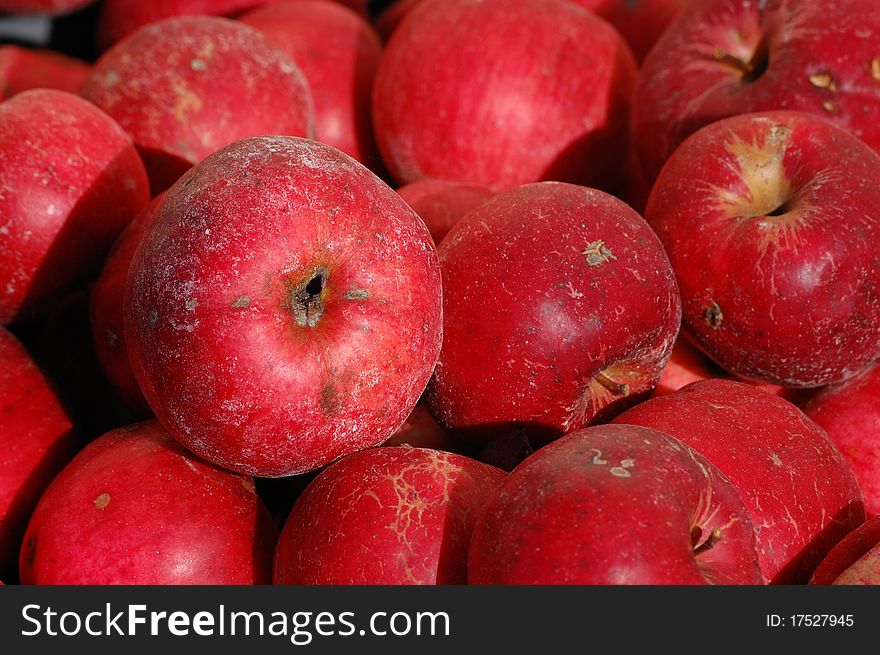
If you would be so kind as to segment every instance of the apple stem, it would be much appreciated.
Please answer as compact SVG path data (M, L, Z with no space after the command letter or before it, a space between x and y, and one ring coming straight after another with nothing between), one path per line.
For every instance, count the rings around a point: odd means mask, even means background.
M714 529L707 540L698 546L694 548L694 554L699 555L713 548L722 538L722 532L718 529Z
M609 377L604 373L600 372L595 376L595 380L611 393L625 397L630 394L630 385L617 382Z
M744 61L737 57L720 48L719 48L714 51L714 58L720 63L729 65L737 69L745 76L750 76L755 73L755 68L751 62Z

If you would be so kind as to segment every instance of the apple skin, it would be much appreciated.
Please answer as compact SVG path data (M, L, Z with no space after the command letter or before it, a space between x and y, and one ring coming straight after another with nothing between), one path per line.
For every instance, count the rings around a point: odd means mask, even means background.
M865 520L864 502L855 477L849 465L825 432L788 401L743 383L714 379L691 384L673 394L654 398L625 412L614 419L614 423L644 426L658 430L679 439L704 456L729 478L742 496L751 514L763 575L767 582L777 584L805 583L816 566L835 544Z
M4 328L0 326L0 453L0 574L9 581L17 570L18 552L29 517L40 496L54 477L75 454L76 441L71 421L46 379L18 340Z
M536 452L514 470L480 516L472 536L468 566L469 584L761 584L752 526L743 502L730 482L703 457L672 437L644 427L616 425L591 427L571 433Z
M689 0L571 0L605 19L615 27L631 48L638 62L642 62L657 41L686 5Z
M880 151L880 59L877 52L876 35L880 28L880 17L875 0L771 0L762 3L749 0L709 0L690 3L643 63L635 92L632 117L633 136L647 176L653 181L667 158L684 139L703 126L729 116L772 110L797 110L819 115L858 137L874 149ZM744 72L750 66L755 72Z
M131 218L149 202L149 192L145 169L129 136L114 121L95 106L67 92L39 89L26 91L0 103L0 257L0 324L28 321L45 314L53 302L95 274L112 243Z
M370 102L373 83L382 53L382 44L369 23L350 9L324 0L301 0L260 7L242 16L239 20L263 32L285 52L302 72L311 91L315 110L315 138L341 150L371 168L377 163L378 153L373 135Z
M21 550L20 573L22 584L222 584L227 585L268 584L271 579L271 560L277 532L269 514L255 492L253 479L226 471L197 458L172 439L154 420L114 430L93 441L56 477L39 502L29 524Z
M651 193L645 216L668 251L682 296L684 331L721 366L743 378L788 387L815 387L840 382L866 369L880 354L880 260L876 255L876 244L880 239L880 157L857 139L813 115L795 112L771 112L738 116L714 123L691 136L667 162Z
M91 67L87 62L60 54L52 51L24 48L13 45L2 45L0 49L0 100L4 100L22 91L38 88L51 88L76 93L89 73Z
M141 390L131 366L124 328L124 296L127 285L129 272L134 255L148 227L154 218L165 193L153 199L147 207L134 218L117 240L106 259L102 271L92 286L89 296L89 314L96 355L102 370L127 405L146 419L152 412Z
M278 0L167 0L146 2L142 0L104 0L99 18L98 35L99 46L104 50L142 26L172 17L194 15L208 15L233 17L240 13ZM334 0L349 7L366 17L366 0Z
M56 16L66 14L83 8L95 2L95 0L0 0L0 13L6 12L11 13L21 13L44 14Z
M318 142L290 137L255 137L229 145L197 165L169 190L133 259L125 301L125 331L134 372L152 410L172 435L202 457L232 470L271 478L313 470L356 450L379 445L391 436L414 408L436 364L442 337L441 279L436 250L426 227L398 195L362 165L341 152Z
M880 585L880 517L875 517L857 528L833 548L816 569L810 581L811 584L824 585Z
M399 187L396 191L422 219L428 227L434 240L435 244L439 244L453 226L465 215L494 196L494 192L485 187L436 179L424 179Z
M672 353L658 381L654 394L656 396L670 394L693 382L725 376L725 372L716 365L698 349L689 343L681 334L673 346Z
M310 92L301 71L268 37L252 27L225 18L198 16L171 18L145 26L125 38L99 58L82 88L82 95L112 116L134 138L149 173L153 196L165 189L192 165L224 145L246 137L268 134L312 136L314 111Z
M426 405L420 403L415 407L406 420L389 439L382 446L406 446L454 452L458 450L459 446L439 424L434 419Z
M402 185L428 176L501 189L542 180L560 180L611 189L620 183L620 162L625 161L628 129L628 106L637 67L629 49L611 25L566 0L451 0L420 4L398 28L383 54L373 92L373 121L379 148L394 178Z
M468 544L476 518L494 492L500 487L506 476L504 472L463 456L428 449L401 447L367 449L348 456L330 466L311 483L297 501L282 531L276 551L273 580L275 584L328 585L465 584L467 575Z
M650 395L670 354L680 323L680 302L671 268L659 241L642 218L620 200L596 190L564 183L544 182L524 186L499 194L467 215L453 227L439 248L444 288L444 342L441 354L427 399L440 424L467 439L483 439L521 426L534 438L547 439L584 427Z
M819 390L802 405L803 412L825 430L849 462L861 487L869 516L880 516L880 367L874 366L862 374L846 382Z

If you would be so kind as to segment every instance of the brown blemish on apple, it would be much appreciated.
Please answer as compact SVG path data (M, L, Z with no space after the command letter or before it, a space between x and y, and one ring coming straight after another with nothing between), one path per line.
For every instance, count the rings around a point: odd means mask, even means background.
M870 65L871 75L874 80L880 81L880 57L873 59Z
M608 464L608 460L604 459L602 455L601 451L595 449L592 451L594 455L591 461L592 464L595 465L603 466Z
M250 298L246 295L243 295L236 297L232 304L232 308L238 308L242 309L248 307L250 303Z
M96 508L103 510L109 505L110 501L110 495L107 493L102 493L95 498L93 502Z
M331 379L322 386L320 394L319 403L324 414L330 416L336 414L340 405L338 395L336 392L334 381Z
M345 299L349 300L358 301L363 301L369 299L370 295L369 291L365 289L360 289L356 288L348 291L345 295Z
M586 248L582 253L586 258L588 265L593 266L597 266L616 259L612 252L608 249L603 240L598 240L587 244Z
M836 113L839 108L836 102L832 100L827 100L822 103L823 109L830 113Z
M837 92L837 84L831 73L827 71L820 72L814 73L809 76L809 80L813 86L822 89L826 89L832 92Z
M628 478L632 476L626 468L620 467L612 467L609 472L616 477Z
M712 301L711 306L704 311L704 319L707 324L714 329L720 328L724 319L724 315L720 307L716 302Z

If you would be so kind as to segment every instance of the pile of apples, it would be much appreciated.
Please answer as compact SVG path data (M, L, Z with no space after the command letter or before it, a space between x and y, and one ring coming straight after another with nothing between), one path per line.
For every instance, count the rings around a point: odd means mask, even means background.
M9 584L880 584L880 188L880 8L876 0L557 0L165 0L0 0L0 12L61 14L84 9L96 17L96 61L13 45L0 46L0 347L0 578Z

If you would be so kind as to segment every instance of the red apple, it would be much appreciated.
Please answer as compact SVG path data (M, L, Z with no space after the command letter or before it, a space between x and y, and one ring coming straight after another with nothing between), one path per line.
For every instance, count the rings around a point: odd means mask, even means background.
M408 17L389 42L381 62L373 93L373 115L377 141L394 177L403 184L429 176L491 187L507 188L540 180L560 180L609 187L616 186L627 151L628 106L636 68L631 52L614 28L584 9L565 0L448 0L421 4Z
M621 410L651 393L671 352L680 322L680 303L671 267L659 241L642 218L624 203L600 191L558 182L545 182L525 186L500 194L471 212L452 228L440 247L444 292L444 339L442 353L428 393L433 412L443 426L475 437L494 436L514 426L524 427L534 438L553 438Z
M832 584L843 585L880 585L880 517L876 517L860 526L834 547L816 569L811 579L811 584L828 585Z
M62 294L92 276L118 233L148 201L147 175L130 138L111 118L83 99L62 91L40 89L23 92L0 104L0 256L0 325L31 319L45 313Z
M285 2L259 8L242 16L240 21L261 30L290 57L303 73L311 91L315 110L315 138L341 150L371 168L376 162L377 152L372 130L370 103L372 88L382 51L381 42L369 24L358 14L340 5L322 0L300 0L296 2Z
M434 179L424 179L399 187L396 191L422 219L428 227L436 244L440 243L452 226L471 210L482 204L495 194L485 187Z
M0 12L45 14L52 15L63 15L85 7L96 1L94 0L0 0Z
M466 582L468 544L477 515L506 478L502 471L459 455L421 448L394 447L371 449L350 455L332 465L318 476L298 499L285 525L277 546L273 578L275 584L321 585L360 584L462 584Z
M106 259L100 275L92 286L90 294L90 323L95 346L96 355L102 369L122 398L134 410L146 417L151 412L131 367L124 327L124 295L127 284L129 271L134 254L156 213L164 193L152 200L148 206L133 220L120 236Z
M422 0L394 0L388 4L376 18L374 24L377 31L383 42L387 41L400 23Z
M252 478L234 474L197 459L168 436L156 422L147 422L112 431L89 444L58 476L40 500L29 524L21 550L20 573L23 584L267 584L271 578L271 558L277 534L269 514L257 496Z
M614 26L627 42L639 62L643 60L653 46L686 5L688 0L571 0L602 17Z
M766 581L781 584L806 582L815 567L836 543L865 520L864 503L853 472L842 455L824 432L791 403L746 384L718 379L693 383L673 394L652 399L621 414L613 422L649 427L676 437L704 456L729 478L742 496L750 512L755 531L762 572Z
M23 91L38 88L52 88L76 93L90 71L90 65L86 62L51 51L22 48L14 45L2 45L0 49L0 101Z
M98 29L98 38L101 49L107 48L142 26L175 16L209 15L233 17L239 13L265 4L269 4L276 0L163 0L159 1L129 0L103 0ZM367 0L334 0L349 7L365 16Z
M218 151L188 172L169 191L132 261L125 304L125 331L135 375L153 411L173 436L204 458L231 469L267 477L288 475L318 468L346 454L385 442L405 420L424 390L439 354L442 328L440 270L429 231L402 199L368 170L340 151L313 141L288 137L261 137L240 141Z
M40 496L54 477L74 454L75 444L71 422L43 375L23 347L12 334L0 327L0 552L0 575L8 579L16 571L18 552L29 517Z
M730 482L708 461L682 443L655 430L631 426L599 426L576 431L541 449L517 467L478 519L472 538L468 566L468 582L474 584L756 584L761 581L752 527L744 503Z
M863 374L841 384L820 390L803 404L803 411L827 432L851 465L864 495L868 514L872 516L880 515L880 366L875 365Z
M223 18L199 16L169 19L143 27L121 41L98 60L82 89L83 95L111 115L133 138L146 164L154 195L168 187L192 165L222 146L245 137L269 134L308 136L312 134L313 110L310 92L301 72L283 52L264 35L254 28Z
M382 446L397 446L406 445L411 447L426 448L454 452L458 449L456 444L442 427L435 420L426 406L422 404L418 404L403 424Z
M663 370L655 390L655 395L668 395L693 382L724 376L724 371L716 366L711 360L686 340L683 336L679 336L675 343L669 360Z
M672 155L652 190L645 216L666 247L681 291L684 329L719 365L743 378L789 387L814 387L840 382L866 369L880 354L880 262L875 253L880 236L880 157L856 138L811 115L794 112L771 112L739 116L714 123L693 135Z
M880 56L877 46L880 18L876 0L709 0L691 3L646 59L641 69L633 103L633 135L648 177L654 179L667 158L684 139L698 129L720 119L739 114L772 110L798 110L816 114L857 136L874 149L880 151Z

